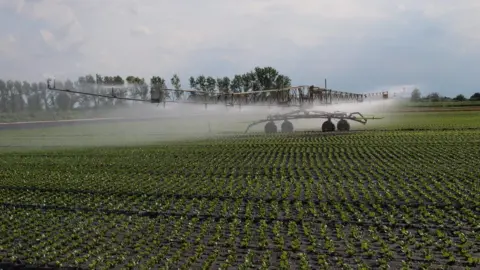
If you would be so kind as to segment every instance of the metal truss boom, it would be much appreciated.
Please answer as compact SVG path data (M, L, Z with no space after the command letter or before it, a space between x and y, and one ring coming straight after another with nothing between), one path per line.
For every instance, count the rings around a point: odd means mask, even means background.
M302 85L276 89L242 92L221 92L219 93L195 90L162 89L152 86L150 93L150 99L144 99L132 97L126 97L117 93L119 89L111 88L111 94L103 94L91 93L55 87L55 82L50 79L47 82L47 88L51 90L83 95L107 98L162 104L169 103L204 104L206 108L210 104L221 104L227 106L270 106L293 107L298 107L302 108L311 106L326 105L337 103L363 102L365 95L334 90L320 87Z

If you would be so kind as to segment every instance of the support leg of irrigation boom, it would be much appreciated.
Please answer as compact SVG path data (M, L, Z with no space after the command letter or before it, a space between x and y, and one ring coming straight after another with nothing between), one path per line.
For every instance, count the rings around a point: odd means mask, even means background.
M321 130L324 132L332 132L336 129L339 131L350 131L350 123L347 121L352 121L360 123L364 125L367 123L367 119L383 119L383 117L365 117L359 112L345 113L347 112L335 112L331 113L322 111L299 109L287 113L270 115L265 119L253 122L246 129L245 133L247 133L250 128L255 125L266 122L270 122L274 124L275 121L284 121L282 125L282 132L293 132L293 124L288 120L305 119L328 119L321 125ZM267 130L267 126L273 126L269 123L267 123L265 133L272 133L273 128ZM339 119L336 127L332 120L332 119Z

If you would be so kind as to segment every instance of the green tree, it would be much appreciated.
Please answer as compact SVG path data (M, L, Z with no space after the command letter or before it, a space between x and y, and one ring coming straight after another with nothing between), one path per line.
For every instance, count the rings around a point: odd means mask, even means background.
M68 110L71 110L77 102L78 100L78 95L73 95L69 94L68 97L68 106L67 104L64 106L68 107ZM75 86L74 82L69 79L68 78L65 82L65 87L66 89L70 89L75 90Z
M30 96L31 92L31 84L29 82L25 81L24 80L21 87L22 91L22 92L24 96L24 97L28 98Z
M35 110L35 105L31 103L31 101L32 99L34 103L34 99L32 98L35 94L32 90L32 85L27 81L23 81L22 86L22 91L24 96L26 100L26 109L31 112L34 112Z
M198 84L196 79L192 76L189 79L189 84L191 89L194 90L200 90L200 88ZM195 99L196 97L197 96L195 91L190 91L189 94L188 99Z
M85 91L89 93L96 93L96 85L97 83L93 75L89 74L85 76ZM90 107L92 103L95 108L98 104L98 99L92 96L86 96L85 99L86 99L88 103L88 107Z
M433 102L437 102L441 100L441 97L439 93L437 92L433 92L431 93L426 97L429 101Z
M181 90L181 85L179 76L176 74L174 74L170 80L172 85L176 91L175 90L175 95L177 99L181 97L182 93L183 92L178 90Z
M9 106L9 110L11 113L15 113L16 112L15 99L14 87L14 83L12 80L8 80L6 84L7 93L8 93Z
M192 75L189 79L189 84L191 89L194 90L192 89L198 90L197 87L197 82L196 80Z
M242 89L242 76L240 75L235 75L231 82L230 87L231 90L236 93L240 92Z
M105 76L104 75L102 84L99 89L99 93L103 95L107 95L110 96L115 94L114 85L115 87L113 76ZM113 107L115 103L115 100L110 98L104 98L102 102L102 107Z
M412 102L416 102L420 101L421 97L421 93L419 89L417 88L415 88L412 92L411 96L411 100Z
M224 93L224 94L229 92L230 90L230 78L225 76L226 77L221 78L217 78L217 85L220 93Z
M141 78L133 76L127 76L126 80L130 87L131 91L131 93L134 98L147 99L148 93L148 86L143 78Z
M4 80L0 80L0 112L6 113L7 111L8 113L8 105L9 101L7 85Z
M268 90L276 88L275 81L276 83L277 77L278 75L279 77L279 72L275 69L271 67L266 67L262 68L258 67L255 67L254 72L255 78L258 83L260 89L255 89L258 90Z
M15 104L16 112L20 112L24 111L25 105L23 91L22 83L19 81L15 81L14 84L14 93L13 100Z
M104 95L108 95L111 94L111 87L109 90L110 82L110 78L107 76L103 76L99 74L96 74L96 82L94 90L96 94ZM111 105L110 101L108 98L104 97L95 97L95 108L98 108L106 106Z
M124 86L125 82L124 79L120 76L118 75L113 77L113 84L115 88L115 92L114 93L117 97L121 97L124 98L128 96L128 88L127 90ZM114 101L115 106L122 106L125 104L125 100L124 100L119 99Z
M159 93L159 101L163 101L170 96L168 91L163 91L168 88L167 87L164 79L158 76L153 76L150 81L151 85L151 91L152 95L154 92Z
M148 94L149 92L147 83L146 83L144 78L141 78L139 81L139 86L140 90L141 98L145 100L148 98Z
M66 111L70 109L70 95L64 92L61 92L56 96L55 101L56 105L58 109L62 111Z
M217 82L212 76L208 76L205 81L206 86L205 88L208 93L208 94L213 95L215 92L217 84Z
M253 87L255 83L255 77L254 73L250 72L241 75L242 81L241 85L242 87L242 92L248 92L249 90L253 90Z
M49 100L48 98L49 105L53 110L57 111L59 110L66 111L66 106L67 106L66 102L68 98L68 94L64 92L60 92L54 91L55 92L49 91ZM56 80L55 82L55 86L60 89L64 89L66 87L65 86L64 82L60 80Z
M51 110L51 107L49 105L49 95L50 91L47 91L47 84L44 82L40 82L38 87L39 89L39 94L41 97L42 102L43 100L43 104L44 110L49 111Z
M28 108L31 112L37 112L42 110L41 101L41 94L39 90L39 85L35 82L31 84L31 91L29 96L27 100Z
M462 94L457 95L455 98L452 99L455 101L465 101L466 99L466 97Z
M291 87L291 80L288 76L284 75L278 75L275 81L275 87L276 89L280 89L284 88Z
M139 96L139 91L137 91L137 78L133 76L127 76L126 79L127 86L130 92L132 98L138 98Z
M205 76L203 75L199 75L196 79L195 86L196 84L196 88L202 91L207 91L207 81Z
M75 89L82 92L88 92L88 88L87 81L85 76L80 76L76 82L75 83ZM89 108L90 104L89 105L91 98L90 96L82 95L78 95L77 101L79 106L81 109L85 109Z
M470 98L471 101L479 101L480 99L480 92L477 92L473 94Z
M244 80L249 82L253 91L257 91L279 89L285 88L290 86L291 81L289 77L285 75L280 74L275 68L269 66L261 68L261 67L256 66L253 71L246 74ZM287 98L287 92L280 92L282 93L274 92L264 93L257 94L255 98L261 98L263 99L268 97L273 98L277 97L283 100ZM277 96L282 94L283 94L283 97Z

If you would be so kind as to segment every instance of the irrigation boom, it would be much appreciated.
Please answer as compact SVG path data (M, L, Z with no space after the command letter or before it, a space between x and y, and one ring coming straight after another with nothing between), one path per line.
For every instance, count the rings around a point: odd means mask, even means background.
M335 103L354 103L363 102L365 98L370 97L379 96L384 99L388 99L388 92L383 92L366 95L327 89L325 80L325 87L307 86L296 86L277 89L270 89L257 91L241 92L232 92L226 91L217 93L195 90L186 90L151 87L149 99L144 99L133 97L125 97L114 88L111 88L111 94L105 94L91 93L56 87L55 82L51 79L47 79L47 87L49 90L104 98L163 104L164 108L167 103L196 104L203 104L206 110L209 104L223 104L228 107L238 106L241 110L241 106L296 107L300 108L288 113L271 115L264 119L259 120L252 123L247 127L246 132L253 126L266 122L265 129L265 133L274 133L278 131L274 121L284 120L281 126L281 132L293 132L293 124L288 120L301 119L328 119L322 125L322 132L336 131L332 119L339 119L337 126L337 130L342 131L346 131L350 130L350 126L347 120L358 122L365 125L368 120L383 119L378 117L365 117L359 112L348 113L344 112L334 112L332 113L323 111L309 110L315 106L328 105Z

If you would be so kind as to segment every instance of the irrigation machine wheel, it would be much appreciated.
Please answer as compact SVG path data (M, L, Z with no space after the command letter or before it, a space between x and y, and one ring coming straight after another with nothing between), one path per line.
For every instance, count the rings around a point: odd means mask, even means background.
M322 132L331 132L335 131L335 126L331 120L329 120L325 121L322 125Z
M281 126L281 131L285 133L288 133L293 132L294 128L293 124L289 121L288 120L284 120L284 121Z
M271 122L267 122L267 124L265 126L265 133L269 134L270 133L276 133L277 131L277 127L273 121L269 121Z
M350 129L350 125L347 120L343 119L341 119L337 124L337 129L340 131L349 131Z

